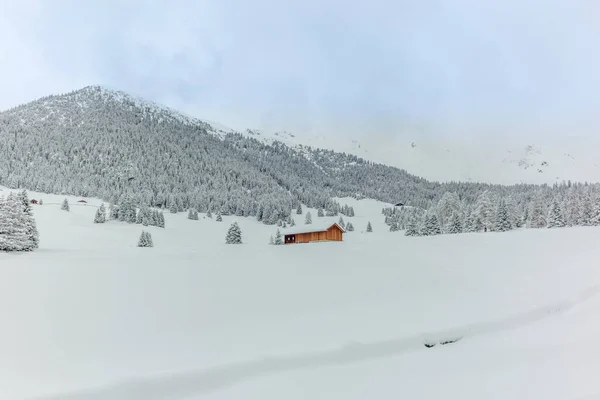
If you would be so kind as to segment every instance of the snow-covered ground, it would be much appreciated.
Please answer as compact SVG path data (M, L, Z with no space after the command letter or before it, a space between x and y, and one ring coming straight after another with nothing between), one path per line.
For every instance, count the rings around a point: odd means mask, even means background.
M33 206L42 242L39 251L27 254L0 254L0 399L80 400L313 399L417 398L424 399L587 399L600 398L600 345L597 339L600 334L600 228L580 228L411 238L387 230L380 213L383 203L342 199L355 208L354 231L345 235L344 242L277 246L268 246L269 237L276 229L249 219L225 216L222 224L210 219L188 220L185 214L166 214L166 228L145 227L153 236L155 248L135 248L142 226L117 223L92 224L98 200L90 199L87 206L72 204L70 213L59 209L63 196L42 195L44 206ZM239 222L245 245L224 245L225 233L233 219ZM424 344L460 338L457 343L426 348ZM372 222L374 233L364 233L368 219ZM293 215L300 226L305 218Z

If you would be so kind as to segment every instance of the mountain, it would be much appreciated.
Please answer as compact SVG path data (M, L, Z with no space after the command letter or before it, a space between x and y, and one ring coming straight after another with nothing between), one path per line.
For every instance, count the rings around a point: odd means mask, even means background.
M252 130L241 133L185 115L177 111L116 91L96 86L90 86L70 93L45 97L0 113L0 184L51 193L99 197L115 203L127 192L139 204L170 207L182 212L191 206L199 210L219 210L226 214L254 216L271 224L289 215L291 209L301 203L312 207L339 210L339 205L333 201L334 197L370 198L389 203L400 202L427 209L447 192L457 192L465 203L472 203L484 191L506 195L510 193L518 203L526 202L539 188L533 185L504 186L464 182L437 183L411 174L405 170L366 160L355 155L292 143L300 139L286 132L268 136ZM445 169L437 162L434 168Z
M492 138L485 136L474 139L435 137L435 138L409 133L382 135L367 133L363 136L343 135L293 134L285 131L279 132L269 132L257 130L246 130L244 134L266 143L280 141L300 150L308 146L348 153L371 161L403 169L429 180L444 182L458 181L469 182L485 182L493 184L510 185L523 183L536 184L552 184L570 180L584 182L600 182L600 165L594 151L600 144L600 139L593 137L580 138L572 137L549 137L539 144L539 139L502 137ZM234 131L228 128L214 130L220 133Z

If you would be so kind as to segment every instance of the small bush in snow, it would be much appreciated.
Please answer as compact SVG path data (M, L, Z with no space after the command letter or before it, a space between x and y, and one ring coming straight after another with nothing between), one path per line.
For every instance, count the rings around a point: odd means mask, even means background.
M61 206L61 210L70 211L70 207L69 206L68 200L65 198L63 201L62 205Z
M373 230L372 231L372 226L369 220L366 230L368 232L372 232Z
M95 217L93 222L96 223L105 223L106 219L106 211L103 203L98 209L96 212Z
M198 220L198 213L195 209L191 208L188 212L188 219L193 220Z

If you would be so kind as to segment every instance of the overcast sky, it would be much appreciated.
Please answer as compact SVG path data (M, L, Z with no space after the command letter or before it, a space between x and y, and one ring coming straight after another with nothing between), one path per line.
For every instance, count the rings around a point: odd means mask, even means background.
M459 133L498 134L508 130L568 135L574 124L590 130L600 109L600 7L595 0L258 0L181 0L163 1L141 0L39 0L0 0L0 110L44 95L69 91L91 84L102 84L181 109L192 115L236 128L287 129L291 131L341 134L349 132L397 133L412 128L446 135Z

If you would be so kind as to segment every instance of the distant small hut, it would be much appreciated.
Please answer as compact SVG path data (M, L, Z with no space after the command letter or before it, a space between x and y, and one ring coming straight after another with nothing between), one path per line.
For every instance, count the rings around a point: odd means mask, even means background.
M30 203L33 204L38 204L38 201L35 199L31 199Z
M87 201L83 200L79 200L78 203L83 204L87 204Z
M336 223L330 223L322 225L317 224L313 225L312 224L299 227L292 231L285 232L284 237L284 244L304 243L330 241L343 241L343 234L346 230Z

